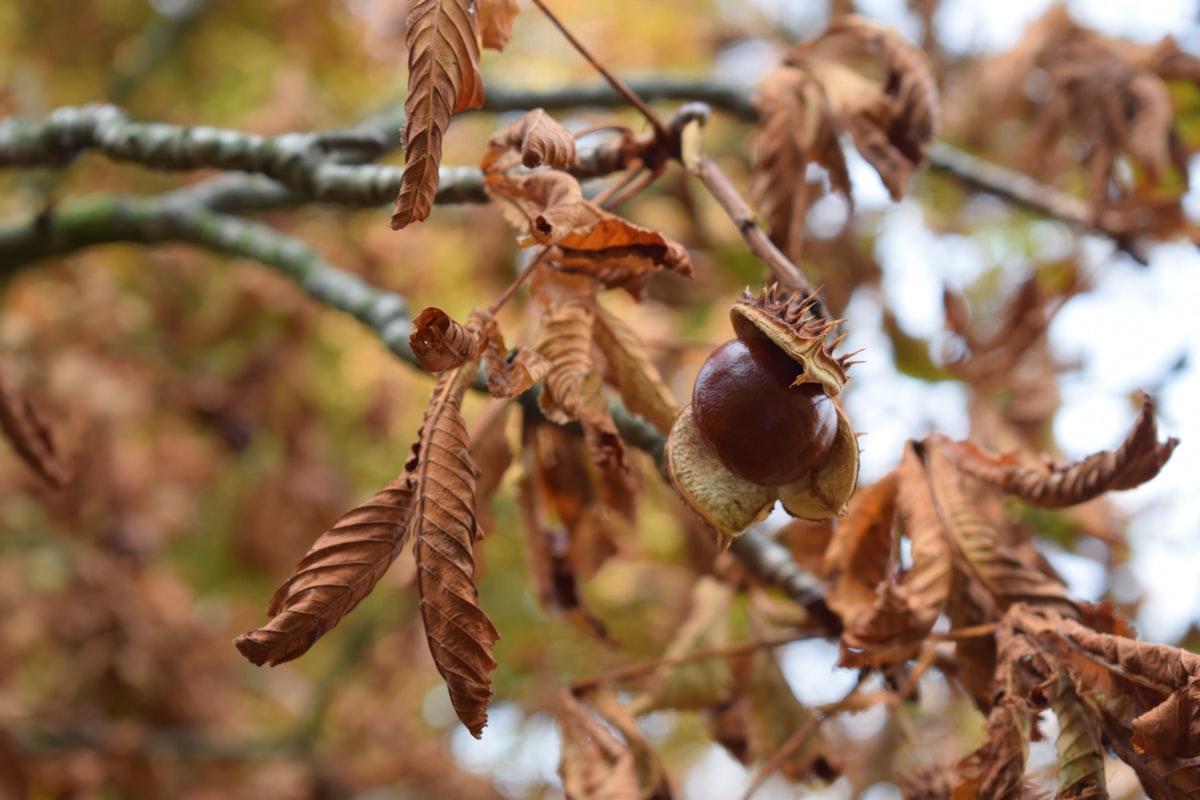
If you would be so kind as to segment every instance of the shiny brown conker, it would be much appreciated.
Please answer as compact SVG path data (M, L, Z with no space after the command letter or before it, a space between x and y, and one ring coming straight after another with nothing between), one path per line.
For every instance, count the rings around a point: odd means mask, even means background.
M756 337L729 341L715 350L700 369L693 391L693 416L702 439L716 458L734 474L763 486L779 486L796 482L829 454L837 434L838 420L834 401L815 383L792 384L803 368L768 338Z

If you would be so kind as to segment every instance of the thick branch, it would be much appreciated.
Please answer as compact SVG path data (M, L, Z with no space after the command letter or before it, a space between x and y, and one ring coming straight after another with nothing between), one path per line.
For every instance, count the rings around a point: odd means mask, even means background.
M356 276L328 264L311 247L264 224L213 211L191 202L183 202L177 193L151 197L99 196L46 212L21 225L0 230L0 264L5 265L0 275L12 274L19 266L47 257L105 243L130 242L146 244L175 241L187 242L220 253L253 259L291 278L308 294L328 306L346 312L370 327L393 352L410 363L415 362L407 341L412 327L403 297L375 288Z

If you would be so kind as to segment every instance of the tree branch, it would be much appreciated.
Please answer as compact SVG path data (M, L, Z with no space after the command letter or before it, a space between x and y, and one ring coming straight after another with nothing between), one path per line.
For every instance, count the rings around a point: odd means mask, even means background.
M186 242L220 253L253 259L291 278L309 295L326 305L349 314L373 330L391 351L409 363L416 364L408 343L411 326L406 302L401 296L373 287L357 276L330 265L312 247L265 224L213 211L188 199L184 192L147 197L102 195L47 211L22 224L0 230L0 276L10 276L18 267L48 256L57 255L104 243L129 242L146 244L177 241Z

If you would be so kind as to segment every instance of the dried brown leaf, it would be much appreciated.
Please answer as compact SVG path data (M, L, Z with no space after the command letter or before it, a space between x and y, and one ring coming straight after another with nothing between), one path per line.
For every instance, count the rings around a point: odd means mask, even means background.
M537 333L535 348L551 365L545 378L539 404L546 418L560 425L580 418L586 395L599 388L599 376L594 370L592 355L592 342L595 311L595 299L593 294L580 292L546 308ZM590 380L594 387L584 386Z
M420 606L432 657L449 690L451 701L462 723L478 738L487 720L486 708L492 694L489 672L497 666L491 651L499 635L491 621L479 607L475 583L473 545L482 535L475 512L475 485L478 472L470 453L470 442L460 411L463 394L475 378L475 363L442 373L424 418L417 457L411 468L416 481L415 518L415 550Z
M483 47L502 51L511 38L512 28L519 11L518 0L479 0L479 25Z
M581 190L577 180L566 173L554 171L541 171L528 175L509 175L489 176L485 182L485 191L498 202L510 225L519 231L525 232L534 242L547 245L555 244L575 227L584 208Z
M665 270L687 277L693 273L690 257L683 246L656 231L644 228L611 214L584 200L583 208L574 229L558 241L554 261L557 268L565 272L589 276L609 289L622 288L637 300L642 299L649 279L654 272Z
M543 379L549 371L550 363L534 350L526 347L517 347L510 351L506 349L503 338L498 326L493 326L482 356L487 375L487 383L489 394L495 398L509 399L521 394Z
M1133 720L1131 743L1134 752L1144 761L1138 770L1157 775L1180 796L1194 798L1200 796L1200 677L1193 677L1186 686L1179 689L1158 706Z
M912 172L923 163L935 132L939 101L936 83L923 52L892 31L855 15L845 15L835 19L824 34L812 42L799 44L791 53L787 62L806 71L820 83L828 103L853 137L857 149L876 170L895 201L904 196ZM842 62L855 56L872 59L882 74L878 83L865 78Z
M665 436L669 432L678 410L670 391L658 371L648 357L637 334L619 318L598 305L594 321L594 334L596 342L606 358L614 381L625 405L632 412L641 415Z
M571 692L563 689L557 714L563 740L559 774L563 782L563 791L570 800L622 800L639 797L638 777L632 754L586 706L578 701Z
M1004 608L1016 602L1026 601L1054 607L1071 616L1077 614L1062 581L1055 575L1049 574L1023 562L1005 543L996 529L978 513L978 507L968 496L962 484L961 475L940 447L934 442L926 450L930 480L938 507L958 550L964 557L970 572L962 577L968 581L979 581Z
M13 447L31 469L53 486L64 487L69 480L69 470L56 448L49 430L34 405L27 399L19 395L7 377L0 372L0 427Z
M477 325L466 327L456 322L442 310L434 307L428 307L420 312L413 322L413 330L408 341L419 365L430 372L436 373L461 366L465 362L479 357L485 340ZM478 323L483 319L476 315L472 322Z
M750 187L750 201L763 217L773 242L794 261L799 255L799 244L808 208L816 198L816 187L806 179L807 164L816 163L826 168L832 188L851 199L851 185L844 154L838 139L840 127L819 83L805 72L790 66L782 66L766 74L756 101L758 119L753 180Z
M1143 395L1141 412L1128 436L1116 451L1101 451L1075 463L1033 469L1019 463L1015 455L994 455L980 450L968 442L939 441L941 447L962 471L990 483L1032 505L1053 508L1079 504L1107 492L1133 488L1155 477L1169 458L1179 441L1174 437L1158 442L1153 400L1147 395Z
M851 500L846 517L838 521L834 536L825 554L823 572L826 585L826 604L840 617L847 628L851 627L855 619L875 602L876 588L885 582L891 565L893 545L892 534L895 522L898 473L892 472L874 484L859 490Z
M1105 769L1104 746L1096 726L1085 703L1076 692L1066 671L1058 673L1051 697L1051 705L1059 722L1059 734L1056 741L1059 763L1058 786L1055 798L1093 798L1097 800L1108 797Z
M479 167L486 173L495 173L513 166L501 158L509 152L520 156L519 163L530 169L545 165L561 170L569 168L575 160L576 150L573 134L539 108L528 112L521 118L490 137Z
M470 452L479 469L476 485L476 508L481 528L488 530L495 529L490 508L490 499L499 487L512 461L512 452L505 430L510 404L493 400L477 418L472 428Z
M953 800L974 800L979 797L994 800L1024 800L1024 773L1028 750L1031 711L1026 700L1013 696L1006 696L992 708L985 725L985 741L980 747L959 762L958 767L960 778L953 790Z
M420 0L408 16L406 38L409 54L409 85L405 108L407 121L404 130L406 165L390 225L395 230L429 217L438 186L443 137L453 114L482 105L484 96L483 83L479 72L478 17L475 11L475 0Z
M1200 675L1200 656L1175 647L1148 644L1124 637L1095 632L1076 622L1047 611L1018 607L1016 625L1033 637L1046 656L1055 660L1069 675L1076 693L1088 704L1091 717L1100 722L1105 744L1134 769L1148 794L1155 799L1193 800L1199 791L1195 744L1198 740L1195 687Z
M235 639L235 646L249 660L258 665L268 663L272 666L299 657L368 595L398 555L407 537L413 508L414 476L408 470L373 497L347 512L319 537L297 566L293 576L276 591L269 602L267 613L273 618L268 624Z
M527 417L524 435L527 466L519 487L518 502L522 520L524 552L534 595L547 612L560 615L576 627L604 642L612 644L605 625L586 607L581 594L573 557L571 530L564 524L552 524L549 515L551 489L544 480L546 473L537 432L550 427L534 419Z

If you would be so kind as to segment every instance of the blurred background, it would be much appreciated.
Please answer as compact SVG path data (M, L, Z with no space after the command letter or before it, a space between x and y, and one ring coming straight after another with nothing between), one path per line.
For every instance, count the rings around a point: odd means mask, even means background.
M268 670L246 664L230 640L263 622L267 599L329 522L400 473L433 380L395 358L370 334L261 266L181 246L112 245L45 260L7 279L0 308L0 366L43 413L78 473L66 490L47 489L6 446L0 453L0 792L50 798L257 798L558 797L558 734L551 711L559 687L572 679L660 652L686 610L699 546L646 458L643 510L620 553L584 585L590 604L625 649L615 653L541 610L528 589L511 473L495 497L480 586L482 604L501 632L490 725L479 742L459 726L428 655L416 604L411 560L403 555L371 597L301 660ZM1134 419L1139 388L1157 396L1162 430L1184 441L1158 479L1081 515L1036 518L1046 552L1079 597L1117 601L1150 641L1200 646L1200 462L1199 259L1190 240L1151 246L1142 265L1109 242L963 187L944 173L921 171L908 199L893 204L871 168L852 157L856 208L830 195L811 210L805 266L851 329L847 349L867 348L848 388L847 409L863 437L863 482L877 479L897 463L905 440L935 431L962 438L972 430L971 391L945 367L956 343L944 324L943 289L962 294L980 319L996 313L1030 275L1072 276L1088 288L1066 299L1050 327L1037 414L1050 423L1046 447L1069 459L1117 445ZM404 100L404 0L233 3L226 0L20 0L0 4L0 114L42 119L56 107L108 100L138 120L211 125L264 134L342 127ZM562 18L619 76L719 77L752 88L792 42L820 33L834 14L857 9L927 48L949 105L980 88L990 60L1011 48L1050 4L1036 0L696 1L559 3ZM438 207L429 222L393 233L388 209L312 205L264 214L263 220L311 244L332 263L406 297L414 309L436 304L457 318L495 298L515 275L514 236L494 208ZM686 399L703 355L728 336L727 305L761 274L730 222L675 169L622 212L683 242L697 255L694 282L663 275L642 305L606 298L646 338L678 399ZM0 171L0 226L92 192L157 193L210 178L210 173L163 174L88 153L66 168ZM539 89L597 82L589 67L533 8L523 4L508 50L483 54L485 83ZM685 798L731 797L748 781L747 771L714 744L695 715L657 712L642 721ZM1200 9L1195 2L1067 3L1078 24L1147 44L1171 33L1185 52L1200 52ZM824 641L781 647L783 672L801 701L837 700L856 680ZM946 137L980 157L1020 169L1019 123L982 132L947 114ZM705 145L741 186L749 174L752 126L717 113ZM476 113L454 121L443 163L472 166L506 116ZM1175 88L1180 134L1193 150L1200 141L1200 88ZM927 715L953 744L956 724L945 688L929 678ZM616 120L641 130L635 114L587 108L557 116L576 129ZM879 735L884 720L868 711L844 723L848 748ZM899 797L894 786L842 781L819 796ZM776 778L755 797L792 797L797 791ZM506 332L522 328L520 301L506 311ZM1183 199L1189 222L1200 214L1196 188ZM468 424L478 418L482 400L467 399Z

